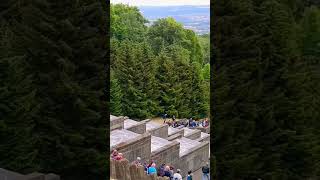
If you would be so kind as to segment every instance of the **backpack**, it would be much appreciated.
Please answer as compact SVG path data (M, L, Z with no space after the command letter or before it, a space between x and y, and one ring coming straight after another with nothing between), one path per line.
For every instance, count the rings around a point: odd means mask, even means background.
M187 180L192 180L192 175L188 175Z
M209 173L209 167L203 167L202 170L203 173Z

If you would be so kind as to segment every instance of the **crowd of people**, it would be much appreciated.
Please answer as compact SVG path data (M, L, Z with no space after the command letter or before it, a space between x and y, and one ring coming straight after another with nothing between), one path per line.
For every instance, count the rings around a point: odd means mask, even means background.
M191 128L200 127L207 127L209 126L209 122L208 118L206 118L202 120L197 120L199 121L194 120L191 118L188 120L176 120L175 116L173 115L171 120L169 119L164 118L164 123L165 123L172 127L177 128L187 127ZM165 115L164 117L166 117Z
M136 160L132 162L132 164L137 166L138 167L144 167L144 170L146 174L151 175L155 174L158 176L164 177L168 177L171 180L182 180L181 170L180 169L176 169L176 172L174 167L170 165L164 164L166 163L161 164L161 166L157 168L156 162L152 161L152 159L149 163L145 162L143 164L140 157L136 157L138 158ZM114 149L111 154L111 158L118 161L124 159L123 154L118 152L116 149ZM205 180L209 180L209 169L208 162L202 169L203 174L202 179ZM186 180L192 180L193 176L192 171L188 171L188 175L186 176Z

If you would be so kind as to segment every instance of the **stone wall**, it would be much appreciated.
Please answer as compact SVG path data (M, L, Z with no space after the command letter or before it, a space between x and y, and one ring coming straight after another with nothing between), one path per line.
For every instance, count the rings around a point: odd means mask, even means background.
M117 129L123 129L124 125L124 122L125 118L121 116L119 117L115 118L117 119L110 120L110 129L111 131Z
M210 142L210 136L206 136L208 137L199 138L199 142Z
M150 130L147 131L151 133L151 135L158 137L160 137L166 139L168 136L168 125L166 124L164 124L159 127L154 128Z
M141 157L141 160L144 161L149 161L151 156L151 137L150 133L145 133L140 136L127 142L116 145L115 147L118 151L119 152L123 153L124 157L130 161L131 162L135 160L136 160L137 157Z
M144 168L142 167L138 167L129 163L129 161L127 160L116 161L111 159L110 162L110 179L113 180L168 180L168 178L162 177L158 177L155 175L148 175L144 172Z
M196 129L200 130L202 132L210 134L210 125L207 127L196 127Z
M172 135L167 138L167 140L172 141L176 139L178 139L182 137L183 137L180 133L176 133Z
M179 134L183 137L184 135L184 129L178 129L176 128L177 131L172 134L169 135L169 137L174 135Z
M190 170L193 172L199 169L207 163L205 162L209 162L209 142L202 142L201 145L194 148L191 148L188 153L183 156L180 157L178 161L179 162L176 162L178 168L181 169L181 173L184 178L186 176L188 171Z
M167 145L156 151L151 154L151 159L155 161L158 166L159 166L164 163L166 164L175 165L173 164L179 160L179 154L180 146L179 142L175 142L175 141L168 145Z
M57 175L52 173L46 174L44 174L36 172L29 174L25 175L15 172L0 168L0 180L60 180L60 176Z
M185 137L191 139L191 140L195 140L201 137L201 131L196 129L192 129L195 131L187 135L185 135Z
M144 134L146 131L146 123L144 122L139 122L139 123L128 128L126 129L136 133L140 134Z

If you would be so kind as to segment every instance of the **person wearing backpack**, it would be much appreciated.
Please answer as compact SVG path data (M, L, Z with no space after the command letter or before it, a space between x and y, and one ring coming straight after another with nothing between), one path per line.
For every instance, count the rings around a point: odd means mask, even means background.
M205 166L202 167L202 171L203 175L202 176L202 180L210 180L210 175L209 174L210 168L209 167L209 163L207 162Z
M156 165L155 163L151 163L153 164L148 168L148 172L146 172L150 175L155 174L157 174Z
M192 172L190 171L188 171L188 176L187 174L186 180L192 180Z

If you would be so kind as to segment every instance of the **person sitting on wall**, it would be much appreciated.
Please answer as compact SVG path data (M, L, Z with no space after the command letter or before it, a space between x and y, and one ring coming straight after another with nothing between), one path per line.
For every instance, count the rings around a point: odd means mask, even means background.
M117 158L116 156L116 160L118 160L119 161L123 159L123 154L122 153L118 153Z
M140 157L136 157L138 158L132 163L135 164L137 166L142 166L141 159Z
M118 155L118 152L116 149L112 150L111 157L111 158L115 160Z
M148 173L149 175L156 174L157 174L156 165L157 164L153 163L152 164L148 169Z

